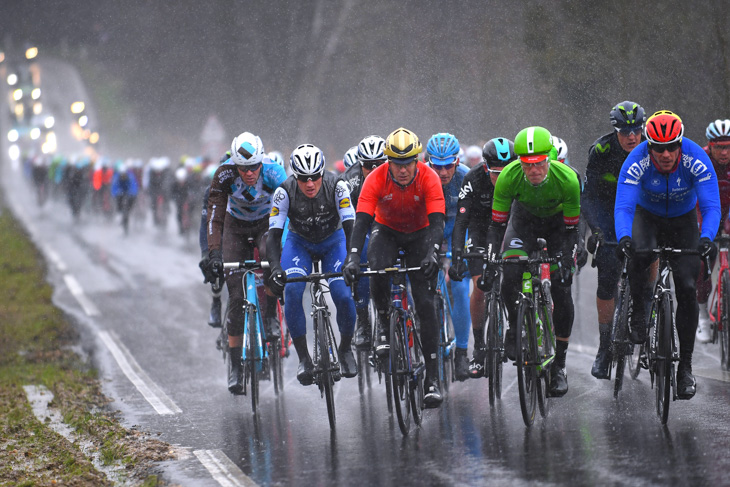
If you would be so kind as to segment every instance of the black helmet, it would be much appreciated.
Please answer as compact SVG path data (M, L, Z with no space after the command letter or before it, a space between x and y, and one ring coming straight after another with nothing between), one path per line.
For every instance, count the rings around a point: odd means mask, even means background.
M501 167L505 166L510 162L516 159L513 142L511 140L501 137L490 139L483 147L482 152L483 161L487 167Z
M613 107L610 113L610 120L615 129L618 130L625 128L642 127L646 120L645 110L639 105L631 101L624 101Z

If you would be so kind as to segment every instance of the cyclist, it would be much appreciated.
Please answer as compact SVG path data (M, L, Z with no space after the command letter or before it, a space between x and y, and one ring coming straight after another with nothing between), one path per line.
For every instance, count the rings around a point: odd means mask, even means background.
M358 152L358 146L354 146L347 150L344 156L343 160L344 168L345 166L345 171L354 165L357 164L358 160L357 156Z
M466 248L471 252L483 252L486 247L486 234L491 214L494 186L500 173L509 162L515 159L513 142L503 137L499 137L487 141L482 150L482 162L473 167L464 177L459 194L459 203L452 236L452 267L448 270L452 281L461 281L467 268L472 277L474 288L471 295L470 310L474 343L473 357L469 366L469 374L471 378L481 378L484 374L484 362L486 354L486 346L484 342L483 327L485 320L485 305L484 286L481 280L483 262L474 260L466 262L462 259L462 250ZM468 228L468 238L465 244Z
M339 272L345 258L355 216L350 200L350 194L346 184L338 180L337 176L325 169L326 162L322 151L314 145L304 144L299 146L291 153L290 162L293 173L275 192L270 217L268 243L272 268L269 286L276 295L285 294L285 316L288 328L299 359L297 378L302 385L312 385L314 378L314 369L307 345L306 334L306 321L303 309L302 298L307 283L291 283L286 285L287 275L308 275L312 270L312 261L321 260L323 272ZM336 308L337 323L340 333L339 357L342 376L353 377L357 375L357 367L351 345L355 320L355 305L341 277L328 279L331 296ZM289 231L282 251L281 240L286 219L289 218Z
M730 225L728 221L728 211L730 207L730 153L730 120L722 120L718 119L707 126L706 133L708 144L704 149L711 161L718 179L721 209L721 220L725 233L730 233ZM704 279L704 273L700 272L697 283L697 297L699 308L699 315L696 339L702 343L708 343L712 338L712 327L707 305L712 288L711 275ZM711 263L714 268L714 260Z
M118 167L114 174L111 185L111 195L116 201L118 210L122 216L122 223L125 234L129 233L128 232L129 217L136 200L139 190L137 179L131 167L122 162Z
M217 169L210 187L207 212L207 237L209 249L208 272L211 283L221 274L223 260L238 261L254 258L254 246L258 248L260 260L266 259L266 236L269 225L269 215L272 205L272 197L276 189L286 178L283 168L265 158L263 144L260 137L246 131L233 139L230 158ZM243 295L242 270L233 270L226 273L225 280L228 289L230 309L227 324L229 348L228 387L232 393L239 394L243 387L243 372L241 362L243 330ZM276 299L267 287L263 315L267 338L279 338L280 326L277 318ZM264 270L265 283L269 273ZM253 238L253 246L249 242L249 238Z
M713 240L720 221L720 205L717 178L710 159L700 146L683 136L684 127L680 117L670 111L662 110L653 114L646 122L645 135L647 139L634 149L623 164L617 188L615 212L616 235L619 240L617 254L630 257L629 279L633 304L631 337L636 344L644 342L647 331L647 316L652 292L648 272L653 256L635 256L635 249L651 249L661 245L679 248L697 248L703 257L712 256L717 252ZM697 256L679 255L671 259L677 303L676 319L679 342L680 361L677 370L677 396L681 399L691 399L696 392L696 382L692 372L692 359L698 316L698 307L696 297L696 281L700 268ZM696 207L698 201L703 222L702 231L698 231Z
M210 189L210 185L215 175L218 165L211 163L205 170L205 179L207 184L202 201L202 208L199 229L199 244L201 252L201 258L199 266L205 278L204 283L210 282L212 298L208 321L208 325L214 328L221 328L222 312L221 294L223 282L219 275L214 273L209 273L209 251L207 235L207 213ZM221 164L230 158L230 150L219 161Z
M381 136L371 135L364 138L357 146L357 162L350 167L339 178L348 185L352 206L356 210L363 181L374 169L386 161L384 153L385 141ZM370 327L368 310L368 306L370 294L369 289L369 279L363 278L358 281L356 308L357 318L354 342L356 347L367 350L371 345ZM367 250L370 234L368 233L365 238L361 255L363 262L367 262Z
M418 159L422 146L416 134L405 128L398 128L387 137L384 152L389 162L377 168L365 179L359 198L357 217L348 256L342 269L347 285L352 285L357 278L364 239L374 220L367 256L371 269L384 269L395 264L400 249L403 249L407 266L421 265L423 275L411 276L410 282L416 313L420 319L423 349L426 362L425 393L424 402L427 408L439 407L443 399L439 385L437 353L439 330L434 303L438 268L436 253L440 248L443 236L445 204L439 176ZM370 293L377 310L375 350L379 356L389 354L389 330L388 313L391 288L388 277L372 276L370 282Z
M611 132L597 139L589 151L589 157L586 169L586 182L583 200L583 213L591 230L586 246L592 254L597 267L598 281L596 300L600 341L596 358L592 367L591 374L598 379L609 379L609 368L612 358L610 350L610 329L614 312L614 300L621 269L621 264L615 253L615 249L601 244L605 242L615 242L614 209L618 178L621 168L629 153L643 141L642 132L646 118L644 109L639 105L630 101L624 101L614 106L610 112L610 121L613 127Z
M519 159L506 166L500 175L495 186L491 221L487 234L487 252L495 257L505 241L503 257L530 255L536 248L536 238L541 237L546 239L549 253L560 257L559 263L551 278L554 313L553 317L557 341L555 358L551 365L550 395L556 397L564 396L569 389L565 370L567 350L573 324L574 312L571 287L577 249L580 208L580 184L572 169L565 165L551 161L548 156L553 149L550 132L542 127L528 127L517 134L514 144L514 150ZM509 317L509 327L505 336L505 352L509 359L515 360L517 297L521 282L522 270L516 266L505 266L501 288ZM490 288L495 274L490 274L485 284Z
M445 215L444 242L447 249L452 249L452 238L459 200L459 193L465 176L470 169L461 163L458 155L460 147L458 139L450 133L439 133L432 136L427 143L426 156L430 166L438 175L440 179L445 200ZM456 380L463 381L469 378L469 362L467 356L467 351L471 321L468 311L469 307L469 282L460 279L452 282L451 289L453 298L452 317L456 342L456 348L454 358Z

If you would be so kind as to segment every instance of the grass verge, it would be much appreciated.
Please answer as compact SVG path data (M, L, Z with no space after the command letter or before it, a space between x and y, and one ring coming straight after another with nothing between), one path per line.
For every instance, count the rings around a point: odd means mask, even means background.
M170 446L133 430L123 428L113 412L104 407L109 402L102 394L95 370L70 348L78 342L79 336L71 321L51 302L53 288L46 282L44 261L28 237L6 208L0 208L0 485L47 485L94 486L113 485L102 472L98 471L79 447L37 420L32 411L23 389L23 385L44 385L55 395L51 406L60 410L64 420L85 440L90 441L98 451L102 464L120 464L124 466L124 485L162 485L153 471L155 462L170 459L172 455Z

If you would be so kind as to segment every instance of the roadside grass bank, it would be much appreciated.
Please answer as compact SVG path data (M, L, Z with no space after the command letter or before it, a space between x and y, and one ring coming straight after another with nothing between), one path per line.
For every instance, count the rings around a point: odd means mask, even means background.
M79 335L70 319L51 303L53 289L45 280L45 262L18 222L13 219L8 209L2 205L0 209L0 485L26 486L45 485L97 486L116 485L164 485L155 472L155 462L173 459L171 445L150 438L140 432L123 428L112 411L105 407L109 402L102 394L96 371L72 349L79 343ZM49 407L61 413L63 423L74 430L73 441L53 430L49 420L40 422L34 414L24 388L29 385L44 386L54 395ZM98 469L91 460L93 455L97 464L107 468Z

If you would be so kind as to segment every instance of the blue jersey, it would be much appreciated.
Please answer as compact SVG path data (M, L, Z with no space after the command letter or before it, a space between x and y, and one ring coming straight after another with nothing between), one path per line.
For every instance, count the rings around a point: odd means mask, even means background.
M458 207L460 189L465 175L469 172L469 167L460 163L457 167L451 180L447 185L442 187L445 199L445 219L444 240L449 240L452 235Z
M721 212L717 177L710 159L700 146L687 138L683 138L677 166L671 173L666 174L659 171L655 166L649 153L648 143L646 141L634 148L624 162L618 180L616 199L614 212L616 236L619 241L623 236L632 236L632 227L636 204L640 206L651 213L664 218L678 217L694 210L698 201L703 223L700 237L714 238L719 226Z

